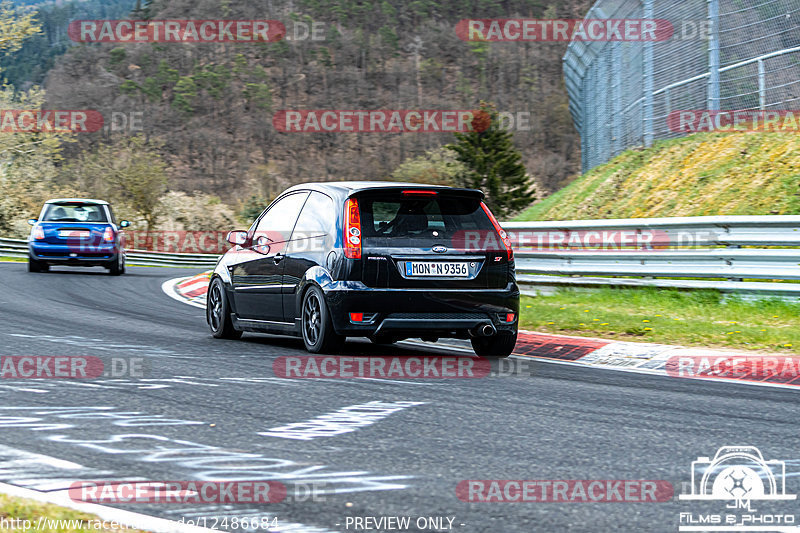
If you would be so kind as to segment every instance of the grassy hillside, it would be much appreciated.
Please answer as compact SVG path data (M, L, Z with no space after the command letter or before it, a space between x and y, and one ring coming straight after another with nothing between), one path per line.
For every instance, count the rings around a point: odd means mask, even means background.
M519 216L517 220L552 220L720 215L757 215L800 214L800 137L795 133L707 133L657 143L652 149L627 151L611 161L578 178L568 186L533 206Z

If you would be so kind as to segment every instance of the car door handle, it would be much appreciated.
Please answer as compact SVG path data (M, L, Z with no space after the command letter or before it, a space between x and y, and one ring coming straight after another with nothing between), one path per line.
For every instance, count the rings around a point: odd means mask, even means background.
M275 264L277 264L281 262L285 257L285 256L279 253L275 255L274 259L273 259Z

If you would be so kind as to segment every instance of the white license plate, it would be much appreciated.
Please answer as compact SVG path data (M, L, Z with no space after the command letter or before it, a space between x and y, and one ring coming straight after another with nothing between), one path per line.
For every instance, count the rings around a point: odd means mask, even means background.
M448 277L465 278L469 277L468 263L464 262L421 262L407 261L405 264L405 273L406 277Z
M81 239L88 238L92 235L90 231L68 230L59 230L59 237L64 238L77 238Z

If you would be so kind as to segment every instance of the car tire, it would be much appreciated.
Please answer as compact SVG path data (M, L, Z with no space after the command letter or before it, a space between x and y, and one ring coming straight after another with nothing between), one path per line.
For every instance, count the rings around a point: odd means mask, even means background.
M28 261L28 272L36 273L43 272L49 272L49 265L45 263L39 261L29 256Z
M209 287L207 295L206 314L207 322L214 338L227 339L239 339L243 335L242 331L236 330L233 325L230 309L225 290L220 278L214 278Z
M313 285L304 293L301 311L301 331L306 350L312 353L332 353L342 348L345 341L345 337L335 332L329 310L325 302L323 291L317 286Z
M517 332L510 334L505 334L501 333L490 337L480 337L471 339L472 347L477 356L492 358L503 358L507 357L512 353L517 341Z
M124 255L120 252L117 259L108 267L109 271L109 274L113 276L117 276L121 275L125 273L125 268Z

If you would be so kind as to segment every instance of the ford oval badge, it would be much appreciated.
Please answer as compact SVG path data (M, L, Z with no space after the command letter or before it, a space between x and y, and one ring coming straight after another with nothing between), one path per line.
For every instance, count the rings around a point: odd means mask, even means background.
M436 253L444 253L448 251L448 250L445 246L439 245L432 247L432 251Z

